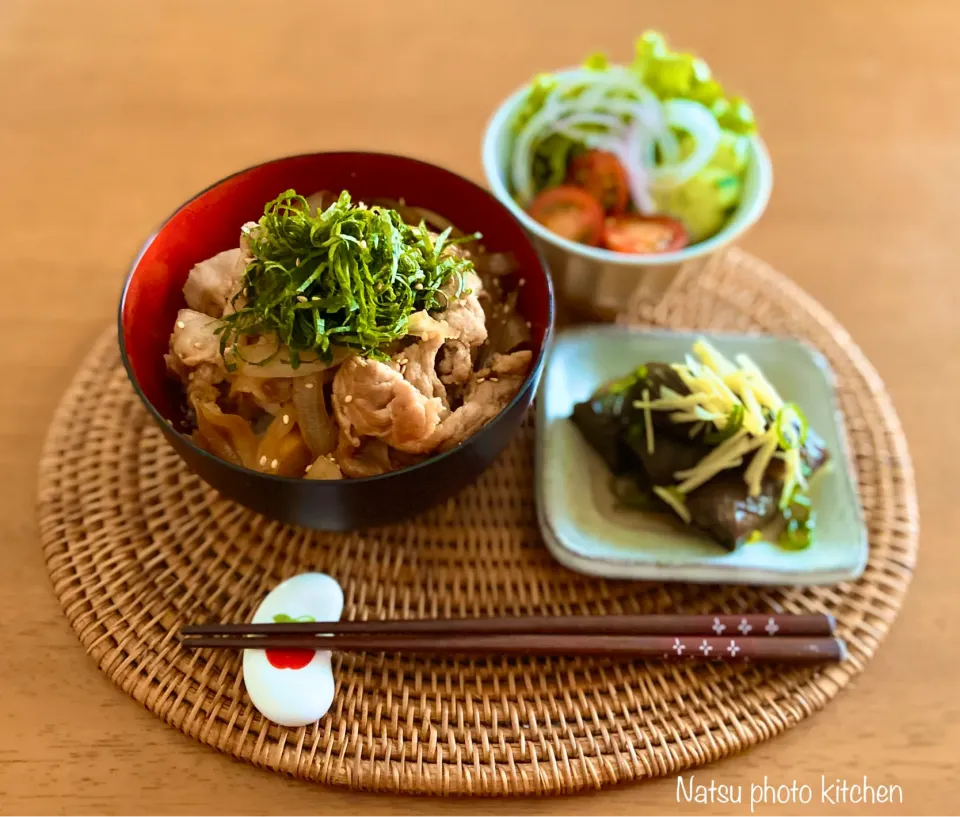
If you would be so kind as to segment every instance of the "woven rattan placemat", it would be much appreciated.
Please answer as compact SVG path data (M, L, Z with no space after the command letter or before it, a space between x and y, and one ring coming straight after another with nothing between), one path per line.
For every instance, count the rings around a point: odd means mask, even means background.
M397 792L499 794L565 792L682 771L771 738L819 709L865 665L896 615L911 576L917 542L918 515L909 456L894 411L877 375L841 327L803 292L761 263L731 251L682 271L665 295L650 303L639 294L627 313L632 321L670 327L769 331L802 336L821 348L835 369L870 533L870 562L861 581L830 587L801 589L645 584L596 580L569 572L552 561L538 535L532 496L532 430L529 426L477 484L440 508L406 525L347 535L315 533L268 521L220 497L185 469L148 418L126 380L112 330L101 338L78 372L55 415L43 456L38 494L42 540L55 592L86 650L120 688L172 726L215 748L267 768L330 784ZM814 611L834 614L851 653L845 664L819 670L569 659L438 659L373 655L337 655L333 661L338 687L333 710L318 725L292 730L270 725L250 706L239 677L240 656L180 651L174 633L181 623L205 619L239 620L249 616L258 600L281 579L310 569L331 573L344 586L348 618L547 613Z

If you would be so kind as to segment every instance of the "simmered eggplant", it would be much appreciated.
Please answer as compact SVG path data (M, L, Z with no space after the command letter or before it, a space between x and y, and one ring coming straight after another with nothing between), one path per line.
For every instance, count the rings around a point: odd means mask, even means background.
M620 410L624 402L624 396L607 392L599 392L590 399L574 406L572 420L587 441L601 456L614 475L618 475L639 468L640 464L636 456L627 444L623 435L624 423Z
M823 440L807 424L797 405L784 403L753 362L738 355L738 367L701 340L693 348L700 361L676 365L651 361L629 374L600 388L589 400L574 406L572 419L591 446L597 451L617 478L616 496L632 507L658 506L676 513L685 521L702 529L726 548L733 549L782 516L793 539L783 545L796 548L808 545L815 520L804 492L808 478L825 464L829 457Z

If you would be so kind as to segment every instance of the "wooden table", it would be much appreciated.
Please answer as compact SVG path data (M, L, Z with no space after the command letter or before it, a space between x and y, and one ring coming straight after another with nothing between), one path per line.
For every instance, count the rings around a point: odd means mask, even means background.
M744 787L768 777L819 784L821 774L902 785L906 801L898 808L860 806L863 814L954 810L960 739L958 573L960 401L960 289L956 269L960 251L960 7L950 0L809 0L805 3L512 0L339 3L231 0L35 2L0 1L0 227L3 262L0 451L0 605L4 650L0 668L0 812L285 813L710 813L708 806L677 806L675 778L562 800L446 801L361 795L302 784L231 761L170 729L114 688L87 658L59 610L44 569L33 510L38 455L53 407L92 340L111 320L129 259L156 224L190 194L235 169L281 154L337 148L381 149L427 158L481 181L479 142L486 119L498 101L537 70L572 64L599 47L627 59L634 34L653 26L670 33L672 41L707 56L718 76L752 100L774 159L777 187L767 215L743 244L800 282L844 322L886 379L901 414L917 465L924 525L923 556L904 612L869 669L824 712L779 738L697 774ZM858 807L815 804L808 810L858 814ZM766 812L804 812L804 807L766 807Z

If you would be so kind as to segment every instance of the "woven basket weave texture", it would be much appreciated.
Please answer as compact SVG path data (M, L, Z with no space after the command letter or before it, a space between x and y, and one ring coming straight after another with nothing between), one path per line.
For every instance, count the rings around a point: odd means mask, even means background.
M346 535L317 533L273 523L221 497L185 469L143 410L124 375L113 330L98 340L64 397L50 429L41 465L39 511L43 547L56 594L87 652L120 688L167 723L210 746L264 767L328 784L391 792L484 795L569 792L690 769L771 738L823 707L868 661L896 615L911 577L917 547L918 512L911 464L897 417L877 374L840 325L806 294L760 261L733 249L683 269L665 294L650 302L639 293L620 319L635 324L681 329L775 332L805 338L825 353L835 372L870 538L870 562L860 581L822 588L759 588L605 581L576 575L552 562L538 534L532 495L532 421L480 481L446 504L407 524ZM306 571L330 572L345 588L347 618L657 612L816 612L834 614L851 653L843 664L823 669L681 665L586 659L468 659L336 654L333 662L338 688L333 709L319 724L295 730L270 725L253 709L243 690L238 654L180 651L174 633L183 622L248 619L261 597L282 579Z

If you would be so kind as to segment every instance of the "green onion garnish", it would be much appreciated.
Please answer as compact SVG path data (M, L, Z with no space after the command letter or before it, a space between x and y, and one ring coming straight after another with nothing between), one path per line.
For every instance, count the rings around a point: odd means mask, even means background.
M744 407L740 404L735 404L729 413L725 424L723 428L718 430L714 430L704 435L704 440L709 444L719 444L730 438L740 430L743 424L744 416Z
M606 391L610 394L623 394L629 390L636 382L636 378L629 376L613 382L606 387Z
M809 427L806 419L799 407L794 403L784 403L777 414L775 422L776 431L779 444L784 450L790 450L801 447L806 440Z
M632 373L618 379L601 388L600 391L604 391L611 394L620 394L626 392L639 382L647 378L648 372L646 365L641 365Z
M783 516L787 523L778 540L778 546L788 550L802 550L812 545L816 523L816 515L812 508L810 498L797 487L793 492L788 506L783 509Z
M778 539L778 544L782 549L795 551L807 549L813 543L813 534L815 527L815 515L811 512L806 520L795 518L789 520L786 527Z
M433 237L424 225L408 226L397 212L386 208L353 206L346 191L322 213L313 214L305 198L290 189L266 205L258 227L246 232L253 259L245 271L242 291L234 300L235 312L225 316L221 336L221 353L229 349L238 354L237 339L250 335L271 335L289 349L291 367L298 367L303 353L329 358L332 344L357 349L361 354L380 357L379 348L406 335L409 315L422 310L435 311L446 309L448 299L439 288L453 279L453 292L461 295L465 273L472 269L472 262L444 251L453 243L476 240L476 234L450 240L448 231Z

